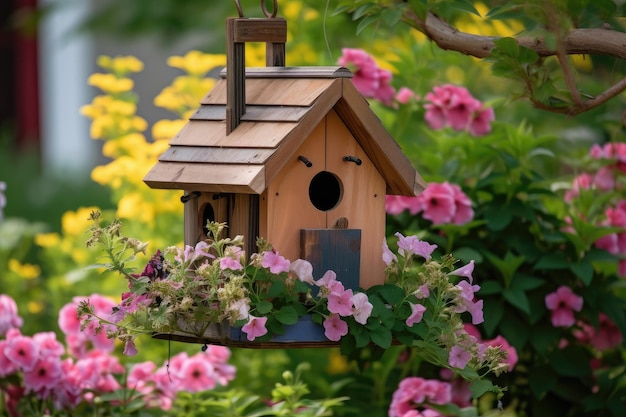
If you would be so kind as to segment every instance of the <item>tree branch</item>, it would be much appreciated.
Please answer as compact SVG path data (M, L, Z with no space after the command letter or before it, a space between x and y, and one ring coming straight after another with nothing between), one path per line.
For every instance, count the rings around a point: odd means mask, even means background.
M559 49L549 48L544 38L516 37L517 44L533 50L541 57L556 56L564 67L564 56L578 54L605 55L626 60L626 33L613 30L609 28L589 28L573 29L563 37ZM408 8L403 14L403 21L412 27L423 33L441 49L454 51L479 58L485 58L489 56L497 41L500 37L476 35L462 32L450 25L430 11L423 20ZM568 107L550 107L533 99L533 104L537 107L551 112L574 115L590 110L606 102L626 89L626 77L595 97L581 102L579 97L575 103ZM566 74L571 81L573 74ZM571 91L574 86L568 85Z

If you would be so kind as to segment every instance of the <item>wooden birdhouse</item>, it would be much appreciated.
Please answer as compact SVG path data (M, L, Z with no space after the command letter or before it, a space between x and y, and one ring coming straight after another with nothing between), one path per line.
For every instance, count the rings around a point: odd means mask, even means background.
M243 235L248 245L247 253L254 253L256 237L263 237L287 259L307 258L314 266L314 275L317 279L328 269L334 269L346 287L369 287L384 281L381 245L385 236L385 194L414 196L423 188L423 182L417 172L352 83L350 70L340 67L284 67L285 20L279 18L263 19L232 18L227 21L227 67L213 89L200 101L200 106L183 129L170 141L170 146L143 180L152 188L184 190L185 243L192 245L205 238L207 220L227 222L229 236ZM248 41L268 42L268 68L243 68L243 48Z

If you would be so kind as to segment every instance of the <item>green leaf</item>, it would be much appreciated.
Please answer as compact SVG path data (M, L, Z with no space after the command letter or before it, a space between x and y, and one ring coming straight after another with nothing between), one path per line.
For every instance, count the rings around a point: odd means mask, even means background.
M528 380L528 383L536 398L540 398L557 384L558 375L548 366L536 366L531 369Z
M256 309L259 314L264 315L268 313L272 310L273 306L273 304L266 300L260 301L257 305Z
M481 286L481 288L478 293L481 296L501 293L502 289L502 285L497 281L488 281L486 282L482 282L480 286Z
M390 330L383 326L378 327L378 328L371 332L370 336L373 343L380 347L384 349L388 349L391 345L392 341L392 334Z
M594 271L593 267L591 263L584 260L580 260L582 261L572 264L570 264L570 268L575 275L586 285L590 285L590 284L593 279Z
M470 385L470 390L472 394L472 398L478 398L490 391L494 389L494 386L491 381L487 380L488 379L479 380L474 382Z
M365 28L371 24L376 22L379 20L378 16L369 16L362 20L361 21L357 26L356 33L357 35L361 33Z
M288 325L296 324L298 321L298 316L296 311L294 307L290 306L285 306L276 312L275 316L278 321L283 324Z
M405 294L403 290L399 286L391 284L384 284L380 289L380 294L385 301L389 304L394 306L400 303L404 300Z
M522 311L528 315L530 315L530 308L529 304L528 299L524 291L516 291L509 288L503 291L503 296L508 302Z
M548 356L550 364L552 367L558 374L575 377L591 377L591 369L589 365L591 359L589 355L583 347L579 346L570 345L553 353Z
M515 39L510 37L504 37L499 39L494 42L496 46L498 52L504 53L506 55L515 58L519 57L519 46Z
M391 9L384 9L381 13L381 17L383 21L387 25L392 27L396 25L400 20L404 11L404 7L395 7Z

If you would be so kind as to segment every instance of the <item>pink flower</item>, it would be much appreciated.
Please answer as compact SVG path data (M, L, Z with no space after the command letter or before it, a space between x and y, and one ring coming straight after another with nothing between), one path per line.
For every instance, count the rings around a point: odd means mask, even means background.
M38 392L45 389L53 389L61 376L61 360L57 357L52 356L39 359L30 370L24 370L23 377L26 392Z
M334 313L344 317L352 315L352 309L353 305L352 302L353 292L350 288L349 290L332 291L327 295L328 301L328 310L332 313Z
M506 358L503 362L509 365L509 371L512 371L514 367L517 363L519 358L515 347L511 346L507 340L503 336L499 335L494 338L495 339L485 340L483 343L487 346L496 347L500 347L502 351L506 352Z
M397 93L395 97L396 101L397 101L402 104L407 104L410 100L414 99L416 95L415 94L412 90L407 87L401 87Z
M483 136L491 132L491 124L495 119L495 114L493 108L484 108L476 112L470 123L469 130L471 135L476 137L479 136Z
M461 281L455 286L461 290L459 297L457 296L455 312L459 313L468 312L472 315L472 324L476 325L481 323L484 321L483 314L483 300L481 300L474 302L474 293L480 289L480 286L476 285L472 285L467 281Z
M398 232L394 235L399 238L398 245L400 254L405 257L409 257L415 254L419 255L426 259L430 259L432 253L437 247L437 245L432 245L427 242L419 240L416 236L410 236L406 237Z
M203 355L194 355L186 360L183 364L178 375L179 375L180 389L184 391L193 392L199 392L211 389L216 386L214 367L212 363Z
M431 221L435 224L444 224L452 222L456 211L456 206L454 192L453 188L446 182L442 183L430 183L420 196L423 206L423 212L422 216L426 219Z
M449 360L448 362L450 366L455 367L460 369L464 369L467 364L471 359L471 355L469 352L458 346L453 346L450 352L449 356Z
M316 285L320 286L321 287L327 287L331 286L333 282L336 282L336 274L333 270L328 270L320 279L316 281Z
M249 314L249 320L247 324L242 327L242 331L245 332L249 341L253 341L257 337L265 335L268 331L266 327L267 317L256 317Z
M52 356L61 357L65 353L65 349L63 345L56 339L56 334L53 332L39 332L32 336L33 341L37 344L39 352L39 356L43 357L48 356Z
M390 71L379 68L372 56L360 49L344 48L341 56L338 61L339 65L348 67L354 74L352 82L357 90L364 96L370 98L376 98L384 104L388 106L392 104L395 94L395 90L390 84L392 75Z
M227 269L235 271L242 270L243 268L239 260L229 256L225 256L225 257L220 258L220 262L219 262L221 271L222 270L227 270Z
M261 265L265 268L269 268L270 272L274 274L279 274L283 272L289 272L290 262L283 257L279 255L279 251L263 251Z
M427 298L430 296L430 291L429 287L425 284L423 284L415 291L413 295L418 299L422 299Z
M407 209L406 198L408 197L396 195L386 195L385 202L385 209L387 214L396 215L401 213Z
M551 321L554 327L567 327L572 326L575 322L573 311L581 311L583 303L583 298L574 294L570 288L566 286L561 286L554 292L546 295L545 300L546 307L552 311Z
M455 205L455 212L452 219L453 224L462 225L472 220L474 216L474 212L472 207L472 203L468 196L465 194L457 184L450 184L446 183L452 188L453 193L453 197Z
M410 316L406 319L406 322L405 322L408 327L412 327L415 324L421 322L422 318L423 318L423 314L426 310L426 307L421 304L414 304L409 302L411 308L411 312Z
M495 118L493 109L483 107L482 103L473 97L471 95L466 88L452 85L445 85L441 86L435 86L432 91L425 96L427 103L423 106L426 110L425 119L431 128L436 130L448 126L457 131L468 131L474 136L479 136L489 133L491 129L491 123Z
M23 325L23 320L18 314L18 310L16 302L9 296L4 294L0 294L0 336L4 335L9 329L15 328L19 328Z
M469 284L473 282L472 272L473 274L475 261L471 260L469 263L453 271L448 274L449 275L461 276L466 278L469 280Z
M368 296L364 293L355 293L352 298L353 309L352 314L355 320L359 323L365 325L367 321L370 316L373 309L373 305L369 301Z
M428 404L435 404L442 405L450 403L452 397L450 384L446 382L435 380L429 380L418 377L407 377L401 381L397 389L393 394L388 413L388 417L425 416L435 416L440 415L432 409L428 408ZM415 413L416 408L423 409L422 413ZM429 413L434 412L435 414Z
M300 281L310 284L314 284L313 269L312 265L309 261L301 259L297 259L297 260L291 263L289 268L290 272L294 272Z
M383 249L383 262L388 266L392 264L390 263L397 262L397 258L395 254L390 250L387 244L387 242L385 238L383 238L382 251Z
M9 375L13 373L19 369L19 365L14 362L7 357L5 353L5 349L9 343L5 340L0 340L0 378Z
M600 352L611 349L622 343L623 337L619 329L609 317L602 313L600 313L597 328L585 323L581 323L581 330L574 331L574 335L580 342L589 344Z
M323 325L325 329L325 335L329 340L334 341L338 341L344 336L348 333L348 327L347 323L340 319L339 314L332 314L324 320Z
M7 343L4 349L4 355L11 361L24 371L31 371L37 363L39 358L39 349L37 345L31 337L25 336L19 334L7 339Z
M133 340L127 340L124 346L123 354L128 356L132 356L137 355L138 351Z

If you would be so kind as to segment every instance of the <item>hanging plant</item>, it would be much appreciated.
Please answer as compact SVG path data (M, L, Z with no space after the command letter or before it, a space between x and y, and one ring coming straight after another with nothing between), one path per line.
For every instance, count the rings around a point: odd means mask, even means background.
M470 380L476 380L490 372L501 373L509 367L504 361L506 355L501 348L483 345L465 331L462 317L466 312L474 325L482 322L482 301L475 301L475 293L481 288L473 282L473 261L459 268L454 267L456 260L448 254L437 260L431 256L437 247L415 237L396 234L398 250L395 254L384 241L381 250L386 266L387 282L362 291L346 289L334 271L326 271L316 281L310 262L300 259L290 262L262 238L257 241L258 252L247 256L242 249L244 241L241 237L221 238L226 224L210 222L207 227L212 238L184 248L172 247L156 251L139 274L127 266L139 253L146 253L147 243L121 235L121 221L115 220L105 226L100 225L100 213L94 212L91 216L93 223L87 246L101 245L108 262L91 266L120 273L128 282L128 289L108 317L97 315L87 299L78 309L84 327L95 321L101 330L125 343L125 354L136 353L134 339L141 334L156 336L178 335L195 337L212 342L228 344L233 330L241 332L247 344L279 340L291 327L309 319L323 334L324 343L337 343L345 355L370 344L385 349L396 343L419 347L419 354L430 363L452 369Z

